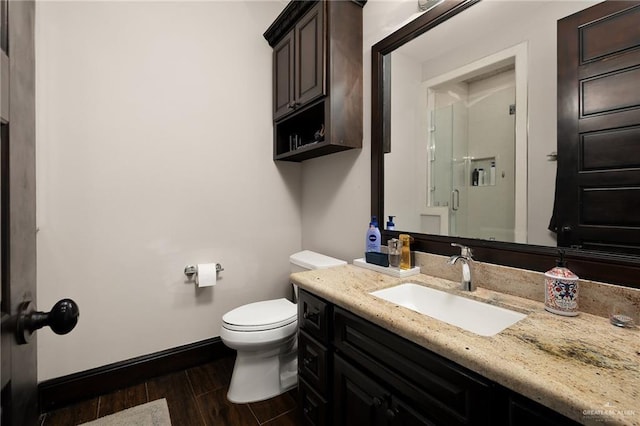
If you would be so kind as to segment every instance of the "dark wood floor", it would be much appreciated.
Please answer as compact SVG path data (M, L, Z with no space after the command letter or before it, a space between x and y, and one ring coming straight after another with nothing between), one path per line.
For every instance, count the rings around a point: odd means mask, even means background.
M253 426L257 425L276 426L293 426L302 424L297 407L297 395L295 390L265 401L247 404L233 404L227 401L226 396L233 366L234 357L221 359L183 371L155 378L144 383L101 396L78 404L45 414L41 418L41 426L73 426L141 404L161 398L166 398L173 426L190 426L207 425Z

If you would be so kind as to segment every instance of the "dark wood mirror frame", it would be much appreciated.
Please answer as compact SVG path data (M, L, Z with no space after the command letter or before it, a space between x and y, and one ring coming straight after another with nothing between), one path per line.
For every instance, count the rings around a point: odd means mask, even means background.
M372 46L372 76L371 99L372 105L371 128L371 214L377 216L384 224L384 153L389 152L390 142L389 114L390 110L390 53L399 47L475 4L481 0L448 0L427 12ZM463 244L472 248L476 260L483 262L508 266L543 272L553 267L558 256L558 248L445 236L410 233L414 239L412 250L443 255L457 254L460 250L451 246L452 242ZM581 278L626 286L640 289L640 258L636 256L562 248L572 270ZM381 229L383 242L398 236L401 231L389 231Z

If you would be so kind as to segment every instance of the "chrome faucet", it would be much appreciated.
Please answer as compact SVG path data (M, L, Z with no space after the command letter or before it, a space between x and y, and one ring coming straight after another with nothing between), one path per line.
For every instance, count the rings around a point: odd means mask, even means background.
M460 244L455 243L451 243L452 246L460 247L461 251L461 255L455 255L450 257L448 261L448 265L454 265L458 261L462 261L462 270L461 289L464 291L475 291L475 287L473 284L471 271L472 261L473 261L471 248L465 246Z

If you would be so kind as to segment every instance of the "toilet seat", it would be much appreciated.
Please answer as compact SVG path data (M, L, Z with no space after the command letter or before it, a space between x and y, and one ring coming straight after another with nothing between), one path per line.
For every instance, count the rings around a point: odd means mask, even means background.
M296 321L297 321L297 305L284 298L257 302L241 306L226 313L223 317L223 327L229 330L248 332L270 330L284 327Z

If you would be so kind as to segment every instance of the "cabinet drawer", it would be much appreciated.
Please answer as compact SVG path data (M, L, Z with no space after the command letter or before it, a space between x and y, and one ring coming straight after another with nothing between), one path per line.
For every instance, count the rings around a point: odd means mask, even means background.
M384 329L368 322L340 308L334 308L334 344L337 350L347 356L367 370L376 372L377 377L394 389L401 398L416 407L435 424L451 425L492 424L490 406L493 397L492 384L462 367Z
M304 290L300 290L298 306L299 324L300 329L306 332L321 343L326 345L330 341L331 332L329 322L331 318L332 305L327 304L324 300L312 295Z
M303 423L306 425L313 425L317 426L322 425L327 425L329 406L325 399L318 395L308 383L306 383L304 379L299 378L299 384L298 388L299 396L299 401L302 413Z
M328 353L326 348L302 331L299 333L298 346L298 368L300 376L322 395L326 395L328 382L328 373L330 370Z

